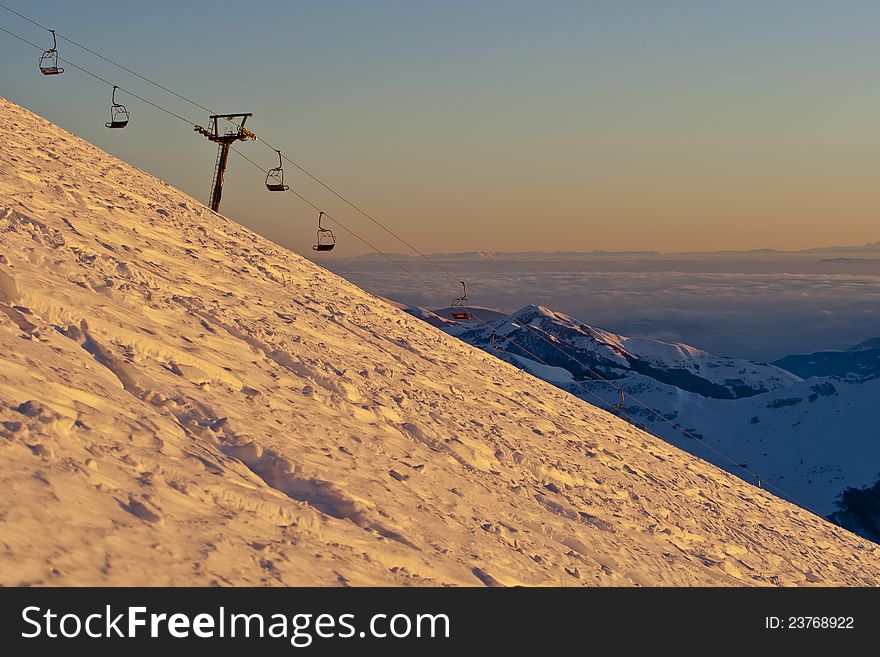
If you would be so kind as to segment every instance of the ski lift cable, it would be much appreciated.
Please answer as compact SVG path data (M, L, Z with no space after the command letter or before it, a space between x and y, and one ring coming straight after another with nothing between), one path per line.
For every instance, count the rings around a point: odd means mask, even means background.
M58 32L57 37L67 42L129 73L198 108L206 111L210 114L216 113L193 100L121 64ZM52 30L31 18L0 2L0 7L42 29L52 32Z
M443 294L437 287L415 272L396 260L356 232L338 218L322 210L320 206L291 187L285 191L289 192L317 212L323 212L323 217L331 221L366 246L372 251L380 255L419 282L439 295ZM233 146L231 150L262 173L266 174L268 170Z
M457 283L461 282L461 277L457 276L431 258L421 250L380 221L342 194L287 155L282 154L283 158L305 175L367 219L410 249L433 266L445 274ZM261 138L257 139L274 150L273 146Z
M733 466L817 516L822 516L791 494L740 464L701 438L688 431L630 393L630 399L689 438L695 440ZM315 176L289 157L282 154L283 158L348 205L419 255L439 270L459 283L461 279L439 264L379 221ZM352 230L337 218L329 215L325 211L324 216L336 224L363 244L442 297L443 293L439 289ZM115 86L129 95L191 126L194 122L121 86L117 85L97 74L65 58L58 57L59 60L111 87ZM619 392L624 390L567 352L529 325L522 325L530 332ZM211 110L91 50L59 34L58 36L71 43L202 109ZM545 366L551 366L547 361L505 335L500 337ZM611 404L591 390L575 381L574 385L599 401L602 405L612 408ZM42 47L0 26L1 31L42 52ZM236 153L265 174L267 170L236 149L232 148ZM48 31L51 30L0 3L1 7ZM293 189L288 189L295 195L314 209L320 211L319 207ZM477 322L492 330L491 325L478 317L473 317ZM257 138L273 150L277 150L265 140Z
M78 70L111 87L115 86L121 91L134 98L192 126L194 122L121 86L117 85L103 77L77 64L66 58L58 57L58 61L62 62ZM38 50L43 51L42 47L19 35L0 26L1 31Z

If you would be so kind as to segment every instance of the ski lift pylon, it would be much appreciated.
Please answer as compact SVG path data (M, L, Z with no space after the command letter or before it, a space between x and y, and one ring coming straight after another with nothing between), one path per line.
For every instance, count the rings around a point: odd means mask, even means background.
M502 347L500 346L500 342L496 342L496 333L494 329L491 335L491 339L490 350L494 352L499 352L503 351Z
M611 412L628 421L627 409L624 389L622 387L619 389L620 397L620 401L616 403L612 404L610 408Z
M105 123L105 127L113 129L125 128L130 119L130 115L125 106L116 102L115 97L115 93L118 87L114 84L112 94L112 103L110 113L111 118L110 121Z
M315 245L313 245L313 250L318 251L331 251L335 246L336 240L331 230L323 228L321 222L325 213L323 211L319 211L318 224L317 241Z
M54 30L48 30L52 33L53 39L53 46L51 49L44 51L39 60L39 69L43 75L59 75L63 73L64 69L58 66L57 38Z
M290 187L284 183L283 176L283 167L282 156L280 150L276 150L279 158L279 163L278 167L270 169L267 173L266 182L265 181L266 186L269 191L287 191Z
M470 320L473 316L469 310L469 306L467 297L466 282L460 281L463 287L463 292L462 296L456 298L452 301L451 308L451 315L453 319L460 320Z

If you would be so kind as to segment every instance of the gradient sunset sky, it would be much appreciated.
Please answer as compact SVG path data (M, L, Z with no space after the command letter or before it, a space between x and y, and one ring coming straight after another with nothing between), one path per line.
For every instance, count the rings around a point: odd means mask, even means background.
M235 2L80 2L1 0L5 4L215 110L253 112L252 129L426 251L641 250L791 249L879 241L880 163L880 3L867 1L605 2L451 0ZM105 130L111 89L73 69L58 78L43 78L35 68L39 53L0 32L0 93L206 202L216 148L184 125L122 93L119 98L133 112L131 125L121 132ZM315 212L291 196L266 193L259 173L233 154L222 212L300 253L308 251L314 237ZM61 40L61 55L194 121L205 123L204 113ZM288 183L382 249L406 250L307 178L288 167ZM0 9L0 26L45 45L49 34ZM240 148L268 168L274 153L249 142ZM365 252L366 247L338 231L341 255Z

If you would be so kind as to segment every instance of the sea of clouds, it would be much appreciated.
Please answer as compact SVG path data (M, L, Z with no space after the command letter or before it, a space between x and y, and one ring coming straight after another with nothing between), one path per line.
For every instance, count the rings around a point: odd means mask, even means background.
M758 252L743 254L685 254L670 256L651 254L470 254L431 256L443 267L467 282L471 304L511 312L529 304L542 305L593 325L627 335L685 342L718 354L770 361L788 354L848 348L867 338L880 336L880 259L847 254ZM391 256L415 276L406 273L387 260L368 256L320 262L378 296L433 309L445 306L461 289L451 278L423 260L402 256Z

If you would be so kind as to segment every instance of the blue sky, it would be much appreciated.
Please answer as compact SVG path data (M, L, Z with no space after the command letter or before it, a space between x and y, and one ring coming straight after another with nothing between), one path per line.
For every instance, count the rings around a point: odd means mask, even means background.
M3 2L207 106L222 111L253 111L252 129L428 251L559 249L657 249L794 248L835 243L854 244L876 240L879 84L878 2L565 2L475 1L273 2ZM73 70L54 80L36 73L36 52L0 33L0 93L206 201L215 149L184 125L122 95L134 118L125 131L104 130L110 89ZM263 192L259 175L239 160L232 161L223 212L294 249L306 251L313 237L314 213L307 206ZM61 41L62 55L197 122L205 114ZM295 188L386 249L403 250L312 182L289 171ZM0 25L42 45L49 34L1 10ZM247 144L245 152L269 166L273 155L261 145ZM363 252L363 245L345 243L341 253Z

